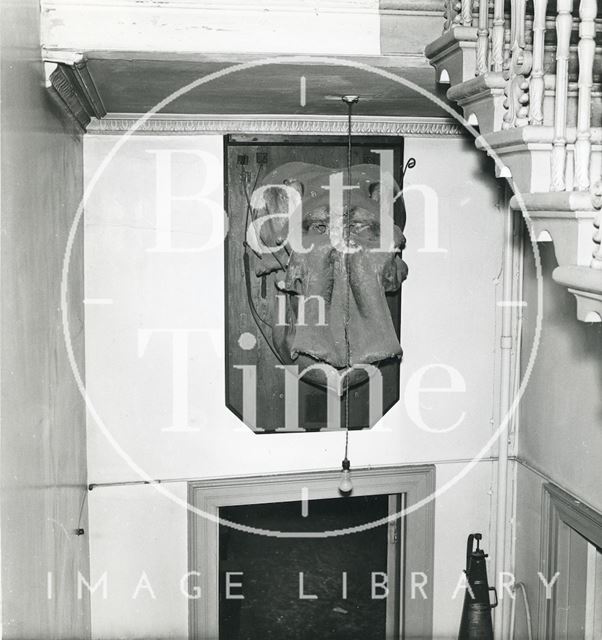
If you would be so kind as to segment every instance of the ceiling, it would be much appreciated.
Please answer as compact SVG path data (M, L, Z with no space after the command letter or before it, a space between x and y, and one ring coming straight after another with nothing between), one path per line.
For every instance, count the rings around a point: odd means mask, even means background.
M433 102L407 86L366 69L337 62L310 60L294 60L281 58L282 62L236 70L216 79L212 79L182 94L158 112L165 114L207 114L216 115L239 114L342 115L346 111L339 97L345 94L358 94L361 100L354 110L355 115L393 117L444 117L448 114ZM160 58L138 57L127 54L97 54L91 52L86 54L89 69L108 113L145 113L173 93L210 74L244 63L257 64L259 56L164 55ZM444 91L437 87L434 71L422 56L366 56L344 59L350 65L367 65L405 79L444 100ZM305 105L302 105L301 82L305 82Z

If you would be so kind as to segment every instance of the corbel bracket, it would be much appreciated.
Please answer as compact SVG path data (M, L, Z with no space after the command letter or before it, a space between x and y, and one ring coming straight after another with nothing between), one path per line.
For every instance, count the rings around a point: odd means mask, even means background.
M45 69L45 85L62 106L76 121L84 132L93 117L100 119L107 113L94 81L87 66L87 60L83 54L75 52L51 52L43 51L43 57Z
M591 194L587 192L568 191L524 194L521 199L529 214L532 236L537 242L552 240L558 265L553 274L554 281L567 289L577 300L577 318L585 323L602 322L602 269L593 267L592 254L594 247L594 220L598 214L594 207ZM516 195L509 201L512 209L520 209L520 202Z

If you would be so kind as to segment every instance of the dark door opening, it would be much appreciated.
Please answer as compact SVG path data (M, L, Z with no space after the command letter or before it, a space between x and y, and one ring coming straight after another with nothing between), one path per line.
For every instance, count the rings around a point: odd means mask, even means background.
M337 490L341 476L339 470L209 479L190 482L188 486L189 514L189 593L196 595L189 602L189 636L197 640L272 638L301 639L373 639L432 638L434 512L435 468L415 465L407 467L353 468L353 496L342 498ZM370 615L375 625L366 632L354 630L355 614L371 600L371 574L380 568L387 573L388 598L375 598ZM250 634L255 631L242 617L261 615L273 623L276 630L264 627L262 633ZM299 610L299 572L303 572L303 595L318 595L318 600L300 599L307 609ZM356 526L356 532L324 537L323 530L333 531L346 526ZM232 604L233 598L226 598L227 572L229 576L230 595L244 595L245 600ZM267 612L250 611L254 592ZM289 591L284 609L275 606L285 589ZM383 589L378 586L383 580L377 572L375 579L375 595L383 595ZM347 599L342 597L342 573L347 571ZM260 528L271 535L259 535L254 528L245 534L244 526ZM420 597L413 597L415 579L421 584ZM389 515L379 527L369 526L374 520ZM317 634L312 624L320 618L323 626ZM229 526L222 521L228 518L244 528ZM286 617L290 609L293 613L302 612L301 618ZM289 538L272 534L290 532ZM319 536L305 537L313 532L321 532ZM384 633L382 625L383 607L385 620ZM253 561L258 574L253 576Z
M402 536L398 534L399 522L395 521L349 534L324 537L291 538L260 535L223 525L219 525L219 640L315 640L379 640L398 635L399 608L390 605L399 602L399 571L390 569L399 565L400 541ZM245 526L273 531L322 532L349 528L379 520L395 512L402 496L371 495L355 497L314 500L310 502L286 502L220 507L219 518Z

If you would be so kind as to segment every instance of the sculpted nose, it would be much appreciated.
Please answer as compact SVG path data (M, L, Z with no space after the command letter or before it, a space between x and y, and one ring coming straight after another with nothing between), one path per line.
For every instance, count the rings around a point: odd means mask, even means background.
M400 257L360 251L348 257L348 275L351 301L349 307L349 323L347 329L348 340L351 347L350 364L375 363L394 357L400 357L402 352L392 319L385 292L398 289L402 277ZM397 278L392 276L391 269L397 271L396 260L400 270ZM391 280L395 280L397 286L393 286Z
M385 287L390 290L385 281L396 280L391 274L390 264L385 274L386 261L382 256L372 256L363 250L346 258L342 253L332 252L320 263L322 267L317 271L306 266L304 270L303 296L295 296L297 323L291 345L291 355L294 359L301 353L339 369L359 364L373 364L383 360L401 355L401 348L395 331L385 293ZM303 259L313 262L314 258L307 256Z

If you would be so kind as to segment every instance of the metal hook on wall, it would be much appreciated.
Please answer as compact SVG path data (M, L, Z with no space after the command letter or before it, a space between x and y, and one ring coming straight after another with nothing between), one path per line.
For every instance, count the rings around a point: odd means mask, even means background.
M413 169L416 165L416 160L414 157L410 157L406 162L402 170L402 186L406 174L409 169Z

